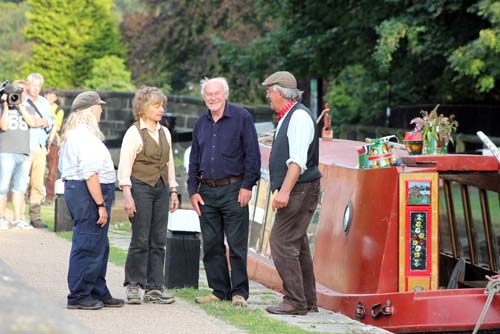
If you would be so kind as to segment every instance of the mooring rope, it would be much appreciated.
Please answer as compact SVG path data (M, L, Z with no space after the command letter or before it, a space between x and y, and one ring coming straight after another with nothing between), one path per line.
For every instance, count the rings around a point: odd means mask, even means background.
M488 294L488 296L477 323L472 334L477 334L478 331L484 319L492 301L495 294L499 293L500 291L500 275L496 275L492 277L491 277L487 275L485 276L488 280L488 282L484 292L486 294Z

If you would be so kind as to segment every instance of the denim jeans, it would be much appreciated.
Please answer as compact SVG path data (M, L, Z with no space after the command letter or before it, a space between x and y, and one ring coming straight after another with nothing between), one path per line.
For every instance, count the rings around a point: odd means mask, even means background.
M203 240L203 249L204 253L203 260L209 287L213 289L213 294L223 300L230 300L232 296L239 295L247 299L249 295L249 285L247 271L248 230L249 226L249 211L248 206L241 208L238 199L241 182L219 187L211 187L201 184L199 192L205 204L200 206L201 212L200 223ZM224 237L226 237L229 248L231 271L230 275L227 261Z
M131 178L132 184L131 190L133 198L135 202L136 212L131 221L132 225L132 234L125 267L125 277L124 286L131 285L138 285L147 290L152 289L161 289L164 285L164 267L169 205L170 197L169 187L164 185L160 178L154 188L145 183L135 178Z
M70 292L68 296L68 304L76 304L92 298L104 301L110 299L111 295L107 287L105 278L107 269L109 250L108 230L114 193L115 184L101 184L101 190L104 198L108 216L107 224L102 227L96 224L99 216L96 204L89 192L85 181L75 181L67 180L65 184L64 198L74 224L68 274L68 285Z
M0 195L4 195L8 193L10 184L12 180L12 189L16 192L22 194L26 193L29 181L29 173L30 163L29 156L21 153L0 153Z

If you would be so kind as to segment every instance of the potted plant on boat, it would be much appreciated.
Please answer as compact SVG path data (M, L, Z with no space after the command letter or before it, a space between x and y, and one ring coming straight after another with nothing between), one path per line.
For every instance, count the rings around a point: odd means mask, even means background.
M421 115L423 116L412 119L410 123L415 125L414 132L420 132L423 140L423 154L447 154L447 147L449 142L454 143L452 133L457 131L458 123L453 114L446 118L443 114L438 114L439 103L429 112L422 110Z

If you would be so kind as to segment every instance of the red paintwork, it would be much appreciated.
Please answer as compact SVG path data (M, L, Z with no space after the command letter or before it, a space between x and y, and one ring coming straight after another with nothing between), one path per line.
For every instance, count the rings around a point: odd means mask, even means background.
M460 289L412 292L398 292L399 202L398 174L402 171L409 172L463 170L498 171L499 165L496 158L472 155L416 156L406 157L404 161L413 163L435 161L436 165L428 167L396 167L368 170L356 169L358 161L357 150L365 143L345 140L335 140L320 142L320 169L323 175L321 182L324 192L316 242L314 261L319 306L354 317L358 301L363 302L368 315L361 321L401 333L409 332L418 333L433 331L473 330L486 299L482 289ZM248 260L249 277L277 290L281 290L281 281L270 259L251 251ZM481 328L500 328L500 297L495 297ZM378 303L384 304L390 299L394 309L393 315L373 319L369 314L371 306ZM353 205L352 225L347 236L343 229L343 218L345 207L350 200ZM270 148L261 144L262 167L267 170ZM406 151L395 151L401 157L407 156Z

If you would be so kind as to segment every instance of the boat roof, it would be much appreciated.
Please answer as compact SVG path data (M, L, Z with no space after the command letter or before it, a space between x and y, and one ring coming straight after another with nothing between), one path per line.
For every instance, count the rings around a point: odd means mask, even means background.
M493 156L489 156L469 154L451 154L429 155L411 155L405 150L394 148L393 151L394 155L401 160L400 170L406 172L431 171L499 171L500 167L499 161ZM331 165L340 166L348 168L358 168L359 163L358 150L367 143L359 141L336 139L326 141L320 138L320 163L326 165ZM270 150L269 143L261 144L261 146L266 147Z
M500 166L498 160L493 156L488 156L468 154L451 154L429 155L411 155L405 150L394 148L393 152L396 157L401 159L402 165L405 171L417 171L422 169L440 171L498 171ZM367 144L366 142L337 139L326 141L320 139L320 163L328 165L336 165L351 168L358 168L359 161L358 156L358 149Z

